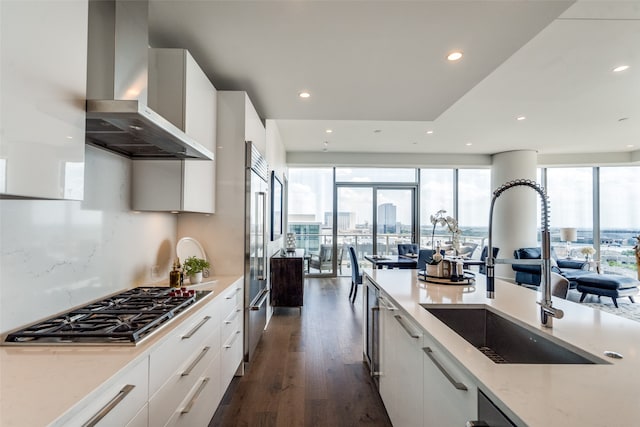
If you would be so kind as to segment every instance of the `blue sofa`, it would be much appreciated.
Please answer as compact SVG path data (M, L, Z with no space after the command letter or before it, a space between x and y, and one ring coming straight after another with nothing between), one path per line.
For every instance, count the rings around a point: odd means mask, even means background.
M577 279L586 274L591 274L588 270L588 263L584 261L567 259L558 259L553 248L551 250L551 270L565 277L569 280L571 288L575 288ZM541 281L541 267L537 265L513 264L512 268L516 273L515 280L519 285L539 286ZM530 247L528 248L519 248L514 251L514 259L541 259L541 249L537 247Z

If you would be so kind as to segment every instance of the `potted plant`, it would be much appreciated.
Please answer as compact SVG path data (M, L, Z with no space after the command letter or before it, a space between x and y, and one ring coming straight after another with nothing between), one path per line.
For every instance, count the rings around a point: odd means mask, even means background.
M184 274L188 276L191 284L196 284L202 282L203 272L204 270L209 268L210 264L207 260L193 256L186 258L184 263L183 270Z

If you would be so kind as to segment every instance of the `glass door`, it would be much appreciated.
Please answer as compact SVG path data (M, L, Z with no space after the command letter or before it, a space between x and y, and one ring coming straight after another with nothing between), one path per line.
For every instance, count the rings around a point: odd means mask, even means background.
M376 188L376 232L376 254L381 255L397 254L397 245L403 243L416 243L414 189L406 189Z
M343 256L338 258L337 275L346 276L351 276L351 263L348 251L348 246L354 246L359 262L362 262L364 255L373 253L374 232L373 225L373 187L357 186L338 186L337 191L337 204L336 209L337 223L336 231L337 250Z
M364 256L375 254L382 255L397 254L397 243L415 243L417 238L416 225L416 190L415 186L401 187L393 187L386 185L361 184L357 185L351 184L338 185L336 189L336 238L338 255L337 262L337 275L347 276L351 274L351 264L347 247L353 246L356 251L359 263L365 263Z

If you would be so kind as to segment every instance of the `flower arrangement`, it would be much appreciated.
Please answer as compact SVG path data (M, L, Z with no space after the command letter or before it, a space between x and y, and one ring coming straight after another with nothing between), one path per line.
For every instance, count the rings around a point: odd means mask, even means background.
M588 247L582 247L580 250L580 251L585 257L588 260L590 256L591 255L595 254L596 250L592 247Z
M435 232L436 225L445 226L449 229L447 230L452 233L452 244L456 251L459 249L459 237L460 231L457 220L450 216L445 216L446 210L440 209L442 210L437 211L436 214L430 216L430 220L433 225L432 232L432 239L431 246L435 249L434 242Z

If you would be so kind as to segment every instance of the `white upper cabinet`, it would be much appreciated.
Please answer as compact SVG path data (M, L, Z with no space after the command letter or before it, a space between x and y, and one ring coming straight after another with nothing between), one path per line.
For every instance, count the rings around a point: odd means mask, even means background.
M36 198L82 200L84 189L85 112L87 61L87 35L88 1L41 1L1 0L0 5L0 37L2 44L0 67L0 195Z
M149 75L148 106L154 110L215 154L216 142L217 92L215 88L186 49L149 49ZM173 211L211 213L215 212L215 157L213 161L201 160L142 160L133 162L133 209L149 211Z

